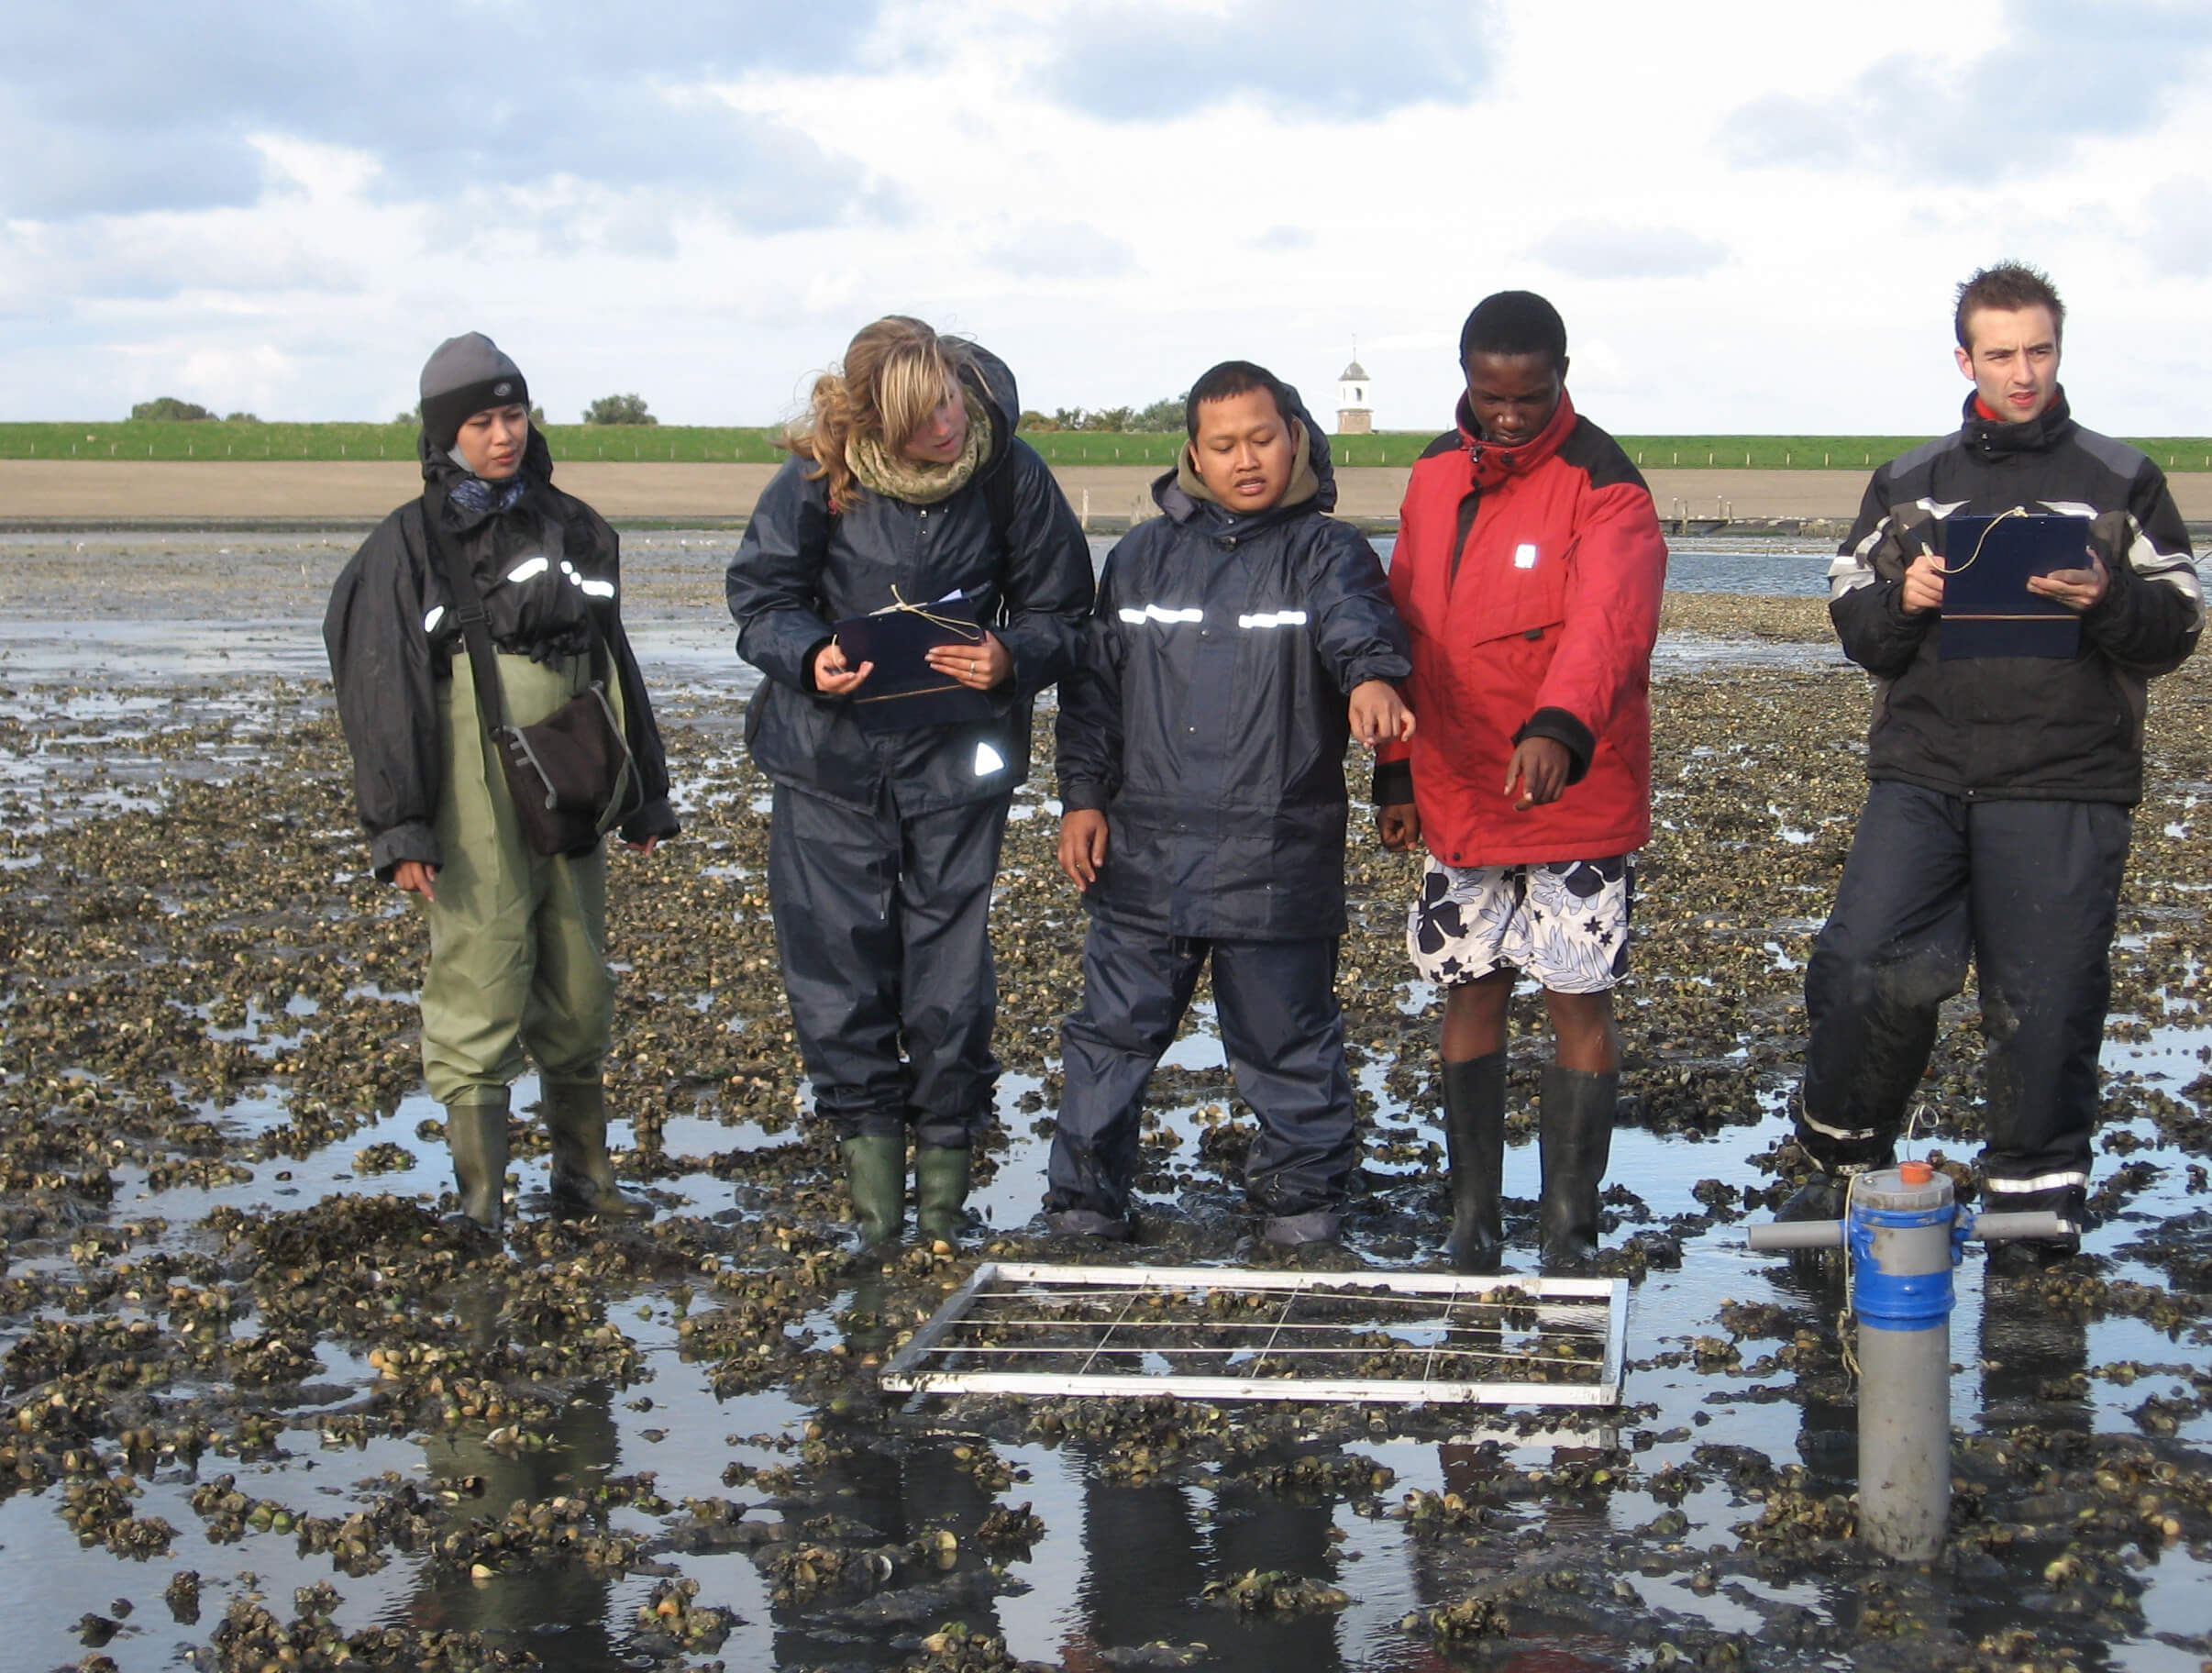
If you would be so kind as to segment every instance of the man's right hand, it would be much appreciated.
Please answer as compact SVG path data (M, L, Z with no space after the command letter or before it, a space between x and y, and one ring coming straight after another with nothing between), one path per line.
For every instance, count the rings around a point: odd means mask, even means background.
M1056 858L1059 870L1079 886L1087 888L1094 882L1108 853L1108 822L1104 812L1093 809L1070 810L1063 814Z
M1391 852L1409 852L1421 839L1421 823L1416 805L1410 803L1383 804L1377 809L1377 827L1383 848Z
M397 863L392 878L393 886L404 892L419 893L426 902L434 900L434 880L437 868L420 861L406 860Z
M835 697L847 694L857 688L873 670L873 662L863 662L857 670L850 668L841 647L833 639L817 653L813 667L813 677L817 691L822 694Z
M1903 582L1902 607L1908 614L1919 615L1941 611L1944 592L1944 571L1942 560L1931 554L1924 554L1913 560L1907 570Z

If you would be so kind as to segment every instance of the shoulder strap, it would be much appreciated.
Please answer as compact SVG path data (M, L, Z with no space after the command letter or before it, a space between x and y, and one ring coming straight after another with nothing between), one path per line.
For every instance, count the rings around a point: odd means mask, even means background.
M488 629L488 620L475 579L457 542L444 526L441 514L443 499L426 495L420 501L426 544L459 619L471 670L480 718L486 730L495 737L504 727L503 705L496 670L496 653Z
M439 514L441 503L426 495L420 501L426 544L459 620L471 670L481 721L494 738L507 729L496 661L496 648L489 633L488 617L471 570ZM592 642L594 677L603 656L608 663L608 678L614 678L612 655L589 604L584 606L584 622Z

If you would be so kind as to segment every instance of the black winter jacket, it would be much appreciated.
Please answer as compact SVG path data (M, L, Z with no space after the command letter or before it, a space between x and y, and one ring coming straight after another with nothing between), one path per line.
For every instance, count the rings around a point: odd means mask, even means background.
M2038 419L2020 425L1985 419L1969 396L1963 427L1876 470L1854 526L1830 570L1830 614L1847 656L1876 677L1867 773L1966 798L2088 800L2133 804L2141 797L2141 738L2149 678L2174 668L2195 647L2205 615L2188 535L2160 470L2140 451L2076 425L2061 393ZM1940 659L1940 615L1908 615L1900 606L1908 553L1934 549L1935 521L1954 512L1988 515L2017 506L2092 517L2090 538L2109 576L2107 594L2082 617L2081 648L2074 658Z
M1320 492L1311 500L1244 517L1189 496L1171 471L1154 485L1163 515L1134 528L1110 554L1077 670L1062 687L1056 763L1064 808L1105 810L1110 824L1105 861L1085 901L1093 911L1167 935L1222 939L1293 940L1344 933L1347 693L1368 679L1401 680L1410 673L1407 635L1391 605L1384 571L1372 548L1355 530L1324 514L1336 503L1327 438L1301 410Z
M392 513L347 563L334 588L324 628L341 722L352 754L358 810L371 838L374 872L386 881L402 861L444 864L434 826L443 776L436 685L452 676L457 657L468 678L459 619L426 538L426 516L445 517L476 578L497 648L541 659L584 652L592 643L586 618L596 622L620 683L626 731L647 801L619 831L626 841L676 835L665 756L643 681L619 615L619 537L589 505L550 486L553 464L543 438L531 430L521 472L529 484L522 499L507 511L471 515L448 497L468 471L424 438L418 443L426 485L421 496Z
M851 508L832 516L824 482L806 480L812 462L794 456L764 489L724 577L728 605L739 629L737 653L767 676L751 702L747 736L756 764L773 781L862 810L874 810L887 786L901 814L911 816L1005 794L1027 777L1033 699L1065 674L1094 590L1087 539L1046 465L1014 432L1020 408L1012 375L1001 360L978 349L980 376L969 383L991 415L991 454L975 478L938 505L916 505L863 491ZM917 604L963 591L1013 659L1013 676L995 692L998 711L990 720L957 726L872 734L861 730L847 701L813 691L810 666L837 621L890 605L894 591ZM1006 546L1001 551L989 504L993 475L1012 473Z

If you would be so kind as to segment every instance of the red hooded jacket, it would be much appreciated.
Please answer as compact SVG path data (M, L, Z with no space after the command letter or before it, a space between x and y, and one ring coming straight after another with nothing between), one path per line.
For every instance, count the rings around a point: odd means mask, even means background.
M1410 634L1413 671L1401 689L1418 721L1411 743L1385 747L1376 775L1377 803L1416 802L1427 848L1444 864L1465 868L1608 858L1635 850L1650 836L1649 668L1664 586L1666 549L1647 485L1611 437L1577 415L1565 392L1551 422L1528 444L1507 448L1479 441L1464 397L1456 428L1431 444L1411 471L1388 575L1393 604ZM1513 747L1530 735L1555 738L1571 752L1568 787L1556 802L1519 812L1501 791Z

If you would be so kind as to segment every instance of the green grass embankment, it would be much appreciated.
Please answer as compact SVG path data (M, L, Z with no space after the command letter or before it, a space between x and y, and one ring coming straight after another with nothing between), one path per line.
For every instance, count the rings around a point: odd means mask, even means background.
M318 460L410 460L415 457L415 430L413 425L123 421L113 423L0 423L0 459ZM1927 437L1800 436L1622 436L1618 438L1631 459L1645 469L1864 469L1920 444ZM556 461L774 463L782 457L769 427L735 427L552 425L545 430ZM1179 434L1027 432L1025 438L1051 465L1165 467L1173 462L1183 439ZM1432 433L1392 432L1331 438L1337 464L1344 467L1410 466L1432 438ZM2127 438L2173 472L2212 471L2212 439L2201 438Z

